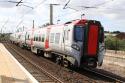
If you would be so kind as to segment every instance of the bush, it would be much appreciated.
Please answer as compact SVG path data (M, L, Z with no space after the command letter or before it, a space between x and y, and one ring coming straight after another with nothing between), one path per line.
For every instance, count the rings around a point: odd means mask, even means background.
M117 38L110 35L111 36L107 36L105 40L106 49L115 50L125 50L125 40L121 40Z

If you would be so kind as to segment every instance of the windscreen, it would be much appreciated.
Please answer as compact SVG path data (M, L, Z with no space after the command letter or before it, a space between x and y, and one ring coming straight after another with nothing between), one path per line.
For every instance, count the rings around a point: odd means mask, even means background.
M74 40L77 41L83 41L84 33L84 29L86 29L82 26L75 26L74 31Z

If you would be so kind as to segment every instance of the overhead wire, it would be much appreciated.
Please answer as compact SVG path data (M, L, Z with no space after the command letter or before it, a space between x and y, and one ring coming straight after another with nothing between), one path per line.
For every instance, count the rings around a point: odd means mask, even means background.
M42 2L37 5L32 9L21 16L20 18L22 18L22 19L19 23L23 20L23 18L26 14L30 12L34 9L38 7L38 6L42 4L47 0L43 0ZM68 7L68 3L69 4L71 0L67 0L69 1L64 5L63 9L69 8L75 10L75 12L72 12L75 13L79 11L79 10L76 9L71 7ZM109 0L111 1L108 1L98 4L92 6L93 8L97 8L99 6L104 5L114 0ZM90 7L83 7L86 9L92 8ZM66 14L62 14L64 15L60 15L63 16L68 15ZM73 13L68 13L68 14L72 14ZM58 18L57 16L56 18ZM82 11L82 10L81 9L81 11ZM19 27L19 24L18 25Z
M46 1L47 0L44 0L40 2L40 3L33 7L34 8L28 11L19 18L22 18L27 14L38 7Z
M68 0L68 2L64 5L63 9L66 9L67 6L70 2L70 0Z
M83 7L84 9L97 8L100 6L104 5L112 1L115 1L113 0L108 0L110 1L106 1L102 3L93 5L94 6L75 6L78 7ZM69 8L74 10L78 11L80 11L70 6L67 5L70 3L70 0L64 5L63 9Z
M16 27L17 29L18 27L23 21L24 16L30 12L38 7L46 1L47 0L44 0L42 1L34 7L32 7L34 8L28 11L19 18L21 18L21 22L20 20Z
M62 17L65 16L79 12L80 13L81 11L81 14L83 10L79 10L71 7L68 7L68 5L70 2L70 0L64 5L63 9L65 9L69 8L75 10L75 12L73 12L65 14L60 15L58 15ZM113 0L109 0L111 1L107 1L99 4L94 5L89 7L90 6L85 6L85 9L94 8L92 9L97 8L99 8L97 6L105 5L106 4L112 1L115 1ZM105 7L105 9L106 9L106 8ZM56 16L56 18L57 18L57 17Z
M106 4L112 1L115 1L113 0L109 0L111 1L107 1L99 4L94 5L90 7L89 6L85 6L85 9L93 8L97 8L97 6L105 5ZM77 11L73 12L74 13L78 12L79 11L84 11L82 10L78 10L74 8L70 7L68 7L67 5L69 4L70 0L65 4L65 5L63 9L66 9L66 7L67 6L67 8L69 8ZM67 13L70 14L72 13ZM66 15L65 13L64 15ZM84 7L84 6L83 5L83 7ZM105 7L105 9L106 9L106 8ZM62 16L62 15L61 14L61 16Z

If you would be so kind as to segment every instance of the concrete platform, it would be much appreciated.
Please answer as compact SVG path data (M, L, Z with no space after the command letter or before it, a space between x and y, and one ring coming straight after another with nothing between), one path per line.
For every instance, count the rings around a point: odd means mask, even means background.
M38 83L38 82L25 68L16 60L4 46L4 45L0 43L0 83Z

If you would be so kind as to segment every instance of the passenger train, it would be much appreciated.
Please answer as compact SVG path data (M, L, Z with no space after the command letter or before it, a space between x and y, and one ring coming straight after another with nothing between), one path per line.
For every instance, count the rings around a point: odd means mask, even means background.
M99 21L93 20L89 20L81 19L79 20L75 20L65 23L66 24L51 25L41 28L37 29L33 28L30 30L28 30L11 34L10 37L11 42L19 45L20 47L30 49L32 52L45 57L52 58L59 64L60 64L66 67L70 66L81 67L90 67L95 68L102 65L104 56L105 49L104 48L104 31L103 27Z

